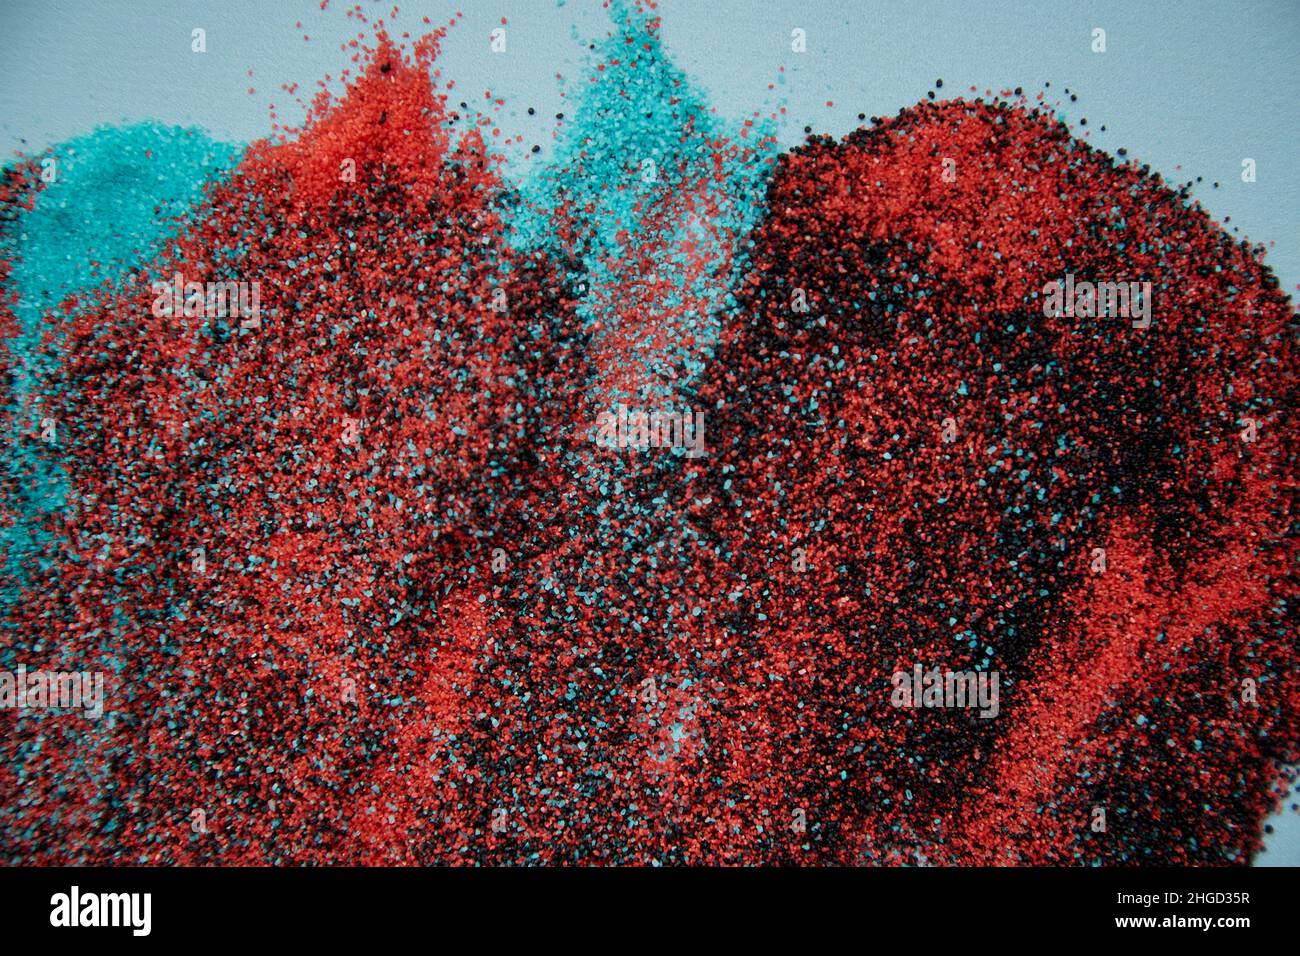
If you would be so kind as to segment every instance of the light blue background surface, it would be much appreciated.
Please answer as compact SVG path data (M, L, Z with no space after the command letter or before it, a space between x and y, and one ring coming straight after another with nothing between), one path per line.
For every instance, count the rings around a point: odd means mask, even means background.
M1097 146L1149 164L1174 184L1204 176L1194 193L1220 222L1228 215L1241 236L1272 245L1266 259L1294 299L1300 278L1300 1L1266 0L1152 2L1008 0L662 0L664 42L675 62L702 84L720 113L737 118L788 107L780 138L786 146L802 140L804 126L839 137L858 125L857 113L886 115L922 99L937 77L944 79L943 97L1022 87L1033 97L1047 80L1062 115ZM316 0L110 0L0 0L0 150L35 152L103 124L147 120L202 127L221 140L246 142L269 134L268 103L288 122L298 122L303 112L279 84L298 82L300 98L309 99L319 79L353 65L338 46L361 31L336 0L324 14ZM526 151L535 143L548 153L557 112L572 110L562 93L581 77L583 38L601 35L609 21L597 0L461 0L466 16L445 41L443 76L459 81L451 99L481 106L485 89L507 100L497 125L526 138L513 157L519 168L534 161ZM1300 814L1282 813L1258 863L1300 865ZM422 16L440 26L457 10L456 2L398 4L395 31L423 32ZM487 34L507 16L507 53L491 53ZM807 31L808 53L792 54L789 35L796 26ZM1245 184L1239 176L1245 156L1257 160L1258 182ZM206 29L208 53L191 53L190 30ZM1091 52L1092 28L1107 30L1107 53ZM390 13L393 3L363 5L371 19Z

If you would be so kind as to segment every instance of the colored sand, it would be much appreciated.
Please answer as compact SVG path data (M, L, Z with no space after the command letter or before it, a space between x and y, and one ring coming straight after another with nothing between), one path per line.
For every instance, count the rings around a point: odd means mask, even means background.
M779 157L764 129L723 124L660 49L653 20L615 3L615 32L603 42L554 160L515 186L478 125L450 123L445 95L429 85L441 32L405 52L379 26L344 97L318 99L303 132L236 151L155 127L102 130L66 148L65 179L36 191L37 166L12 171L3 198L9 380L5 488L9 602L0 665L111 672L103 719L3 711L0 842L6 861L37 863L1247 863L1298 751L1294 583L1295 310L1259 259L1158 179L1081 144L1045 113L978 100L926 102L836 143L822 137ZM617 405L703 412L707 455L597 447L597 416ZM891 675L920 664L1001 676L1000 715L891 706ZM1154 323L1044 313L1043 283L1064 276L1151 280ZM160 306L178 273L185 281L257 284L258 318Z

